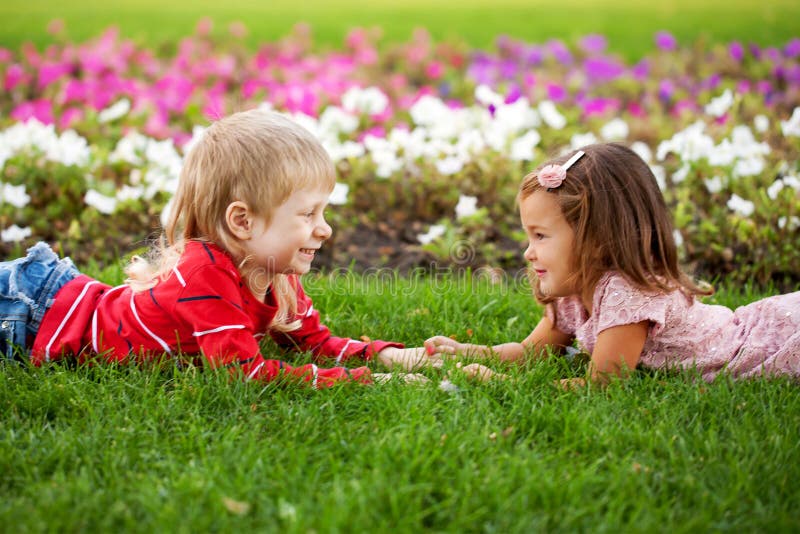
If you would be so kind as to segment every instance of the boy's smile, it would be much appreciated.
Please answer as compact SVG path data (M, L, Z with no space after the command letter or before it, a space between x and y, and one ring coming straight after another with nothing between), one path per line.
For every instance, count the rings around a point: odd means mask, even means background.
M330 192L322 189L306 189L293 192L286 201L275 209L269 223L262 217L256 217L253 221L251 237L243 243L248 253L256 258L258 264L264 268L268 277L278 274L303 274L309 271L312 261L323 242L331 236L332 230L324 218L324 210L327 205Z

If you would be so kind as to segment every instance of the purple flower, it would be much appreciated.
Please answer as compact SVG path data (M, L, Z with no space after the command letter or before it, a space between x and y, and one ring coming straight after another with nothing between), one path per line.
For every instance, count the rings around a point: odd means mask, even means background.
M510 85L504 101L505 104L512 104L518 100L522 95L520 88L515 82Z
M765 48L764 52L766 56L769 60L773 62L777 62L781 60L781 53L778 49L773 47L770 47L766 49Z
M675 87L671 80L662 80L659 85L659 89L658 93L661 100L667 101L671 100L672 97L675 90Z
M548 83L546 88L549 99L555 102L561 102L566 98L567 94L566 90L560 85L553 83Z
M784 49L784 54L789 58L794 58L800 55L800 38L793 38L787 44Z
M645 81L649 75L650 65L648 60L644 59L632 67L632 73L635 79L639 81Z
M729 48L729 52L731 56L735 61L739 62L743 59L744 53L744 46L739 42L735 41L730 43Z
M603 35L597 34L591 34L582 38L579 45L587 54L599 54L604 52L607 47L607 40Z
M533 66L538 65L542 62L543 58L543 53L540 47L536 46L529 46L525 53L525 60L529 66Z
M551 40L546 44L546 48L557 61L565 65L568 65L572 63L572 56L569 50L563 42L559 40Z
M599 57L587 59L584 64L585 70L589 78L598 81L609 81L618 77L624 73L624 67L618 62L609 58Z
M658 48L663 51L671 51L675 50L677 46L677 42L673 35L668 32L664 31L658 31L655 36L655 42Z

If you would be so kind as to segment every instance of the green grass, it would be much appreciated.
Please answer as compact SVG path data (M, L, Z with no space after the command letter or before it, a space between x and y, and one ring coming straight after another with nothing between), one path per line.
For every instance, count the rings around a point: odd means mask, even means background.
M0 368L0 523L9 531L279 531L283 532L440 531L460 532L603 531L798 531L800 498L800 388L788 380L703 383L695 377L642 372L604 391L562 392L551 386L556 378L580 374L580 365L546 361L511 371L515 381L470 385L454 377L460 391L450 394L437 388L438 372L428 371L433 383L416 387L393 383L373 387L347 386L321 392L287 385L242 383L212 372L101 366L29 368L11 365ZM465 340L471 325L476 341L520 339L542 314L523 289L472 283L449 277L418 279L343 274L336 277L309 277L305 283L328 324L341 335L380 337L418 343L432 333L454 334ZM721 291L715 301L733 305L748 303L764 293ZM115 267L97 274L108 282L119 282L120 272Z
M223 32L231 21L244 21L250 31L249 43L253 45L282 37L297 22L310 22L317 42L324 46L340 46L349 28L380 26L388 42L407 40L415 27L427 27L437 39L459 38L477 47L490 47L497 35L506 34L534 42L541 42L556 37L572 40L587 33L603 33L609 37L612 49L635 59L653 48L653 35L658 30L670 30L683 42L692 42L699 38L716 42L736 39L766 45L783 45L788 39L798 36L796 21L800 18L800 4L791 0L756 2L749 0L712 0L700 2L689 0L644 3L637 0L564 0L557 2L538 0L465 0L461 1L385 0L365 3L359 0L309 0L302 2L279 0L260 2L238 0L221 2L207 0L162 2L155 0L122 0L113 2L93 0L56 1L52 0L7 0L0 4L0 45L15 48L28 39L41 46L52 41L45 31L49 21L57 17L66 22L70 37L82 41L112 24L120 28L123 35L153 45L173 41L192 32L197 21L207 15L217 22L217 29Z

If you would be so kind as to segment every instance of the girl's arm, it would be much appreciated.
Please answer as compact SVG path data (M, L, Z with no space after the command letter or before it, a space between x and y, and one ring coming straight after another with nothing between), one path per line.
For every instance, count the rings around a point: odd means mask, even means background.
M589 380L603 385L607 384L612 377L626 377L631 370L636 368L646 341L650 324L649 320L640 322L612 327L599 333L591 358L588 373ZM586 382L584 378L562 380L562 386L566 387L583 386Z
M547 348L555 348L560 350L571 343L573 337L557 329L550 319L544 315L533 331L521 342L510 342L492 346L488 346L466 343L461 343L444 336L435 336L425 341L425 346L430 355L437 354L443 355L458 354L479 359L498 357L504 361L518 361L527 353L532 352L535 357L543 357L546 353Z

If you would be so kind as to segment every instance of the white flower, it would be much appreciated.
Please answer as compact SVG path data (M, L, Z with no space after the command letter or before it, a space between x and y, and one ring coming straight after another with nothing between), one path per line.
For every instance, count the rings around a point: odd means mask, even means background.
M619 118L617 118L612 120L603 126L600 131L600 134L603 139L607 141L620 140L627 139L629 132L629 128L626 122Z
M346 141L343 143L328 140L322 143L324 147L333 161L337 162L341 160L362 157L365 153L365 147L359 143L351 141Z
M162 210L160 216L160 220L162 227L166 227L169 221L169 219L174 202L174 197L171 197L166 204Z
M351 134L358 126L359 121L357 117L336 106L328 106L319 117L319 129L323 136L327 134L337 136L341 133Z
M753 202L744 199L735 194L733 194L727 203L727 207L733 212L744 217L749 217L755 211L755 206Z
M800 107L796 107L793 111L791 118L787 121L781 121L781 126L782 132L784 136L791 136L800 137Z
M784 188L784 184L781 179L777 179L774 183L767 188L767 192L769 199L776 200L780 191Z
M4 230L0 233L0 239L4 242L19 242L27 238L32 234L32 230L28 227L21 228L15 224Z
M785 175L782 180L785 185L792 188L796 191L800 191L800 180L794 175Z
M662 162L670 152L677 155L684 161L696 161L702 158L708 158L715 146L713 139L704 133L705 125L702 121L698 121L683 130L675 134L671 139L661 142L657 148L656 159Z
M206 131L206 128L201 126L194 126L192 130L192 136L190 140L183 145L182 150L183 154L188 154L191 150L202 138Z
M659 189L663 191L667 188L666 180L666 172L663 166L657 165L650 165L650 168L657 182Z
M117 191L116 196L116 200L122 202L129 200L136 200L141 199L144 195L144 188L139 186L132 186L125 184Z
M582 134L575 134L571 137L570 144L571 149L575 150L591 144L597 143L598 141L597 137L593 133L589 132Z
M769 124L770 122L768 117L762 114L760 114L754 117L754 126L756 130L760 133L765 133L769 128Z
M100 213L107 214L111 214L116 210L117 200L115 197L109 197L100 193L93 189L89 189L84 198L86 204L97 209Z
M423 234L418 234L417 238L420 243L424 245L429 243L441 236L445 233L445 226L441 225L431 225L427 233Z
M754 156L741 159L735 164L734 173L737 176L755 176L761 174L765 168L765 163L762 157Z
M122 161L135 165L143 165L143 155L150 139L137 132L129 132L117 142L116 146L109 156L109 161L113 163ZM197 142L194 137L188 144L192 145ZM184 151L188 152L188 148L184 147Z
M685 164L672 175L671 179L674 184L678 184L684 181L688 175L690 171L690 166Z
M476 213L477 209L477 196L460 195L459 200L455 208L456 218L458 219L470 216Z
M530 130L527 133L513 141L510 150L510 158L515 161L530 161L534 159L534 148L538 145L541 140L541 135L535 130Z
M636 141L630 147L641 159L647 163L651 163L653 155L652 151L649 146L645 143L640 141Z
M103 123L111 122L124 116L129 112L131 108L130 102L127 98L122 98L114 104L103 110L98 113L98 122Z
M493 106L498 107L504 105L504 98L499 94L495 92L487 85L482 84L476 87L474 95L475 96L475 100L486 107Z
M551 128L557 130L563 129L566 125L567 122L565 117L558 111L554 103L548 100L544 100L538 104L538 111L543 121Z
M800 217L794 216L790 216L787 220L787 216L783 216L778 219L778 226L782 229L787 227L791 231L797 230L800 226Z
M377 87L370 87L363 89L356 87L351 87L342 97L342 105L344 109L352 113L361 114L375 115L383 113L386 109L389 103L388 97Z
M713 194L719 193L723 187L723 182L719 176L714 176L709 179L704 179L704 183L708 191Z
M676 247L679 248L683 246L684 242L684 241L683 237L681 233L678 229L674 229L673 232L673 236L675 243Z
M329 197L329 203L333 205L342 205L346 204L349 191L349 186L346 184L337 182L335 185L333 190Z
M429 95L423 95L409 110L413 122L418 125L426 125L424 126L434 125L438 122L446 119L450 114L450 110L443 101L437 98Z
M733 93L728 89L721 95L711 100L709 104L705 106L705 112L715 117L720 117L724 115L732 105L734 101Z
M4 202L12 205L17 208L23 208L29 204L31 197L26 192L25 184L21 184L16 186L7 183L3 183L0 189L0 203Z
M463 163L460 157L447 157L434 162L438 172L443 175L451 175L455 174L459 172L463 169Z

